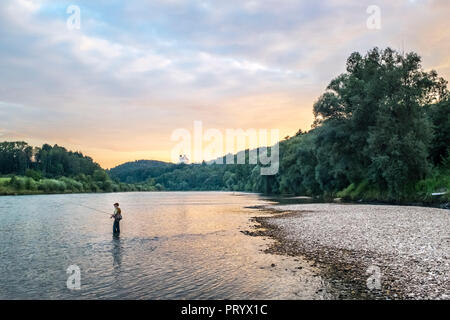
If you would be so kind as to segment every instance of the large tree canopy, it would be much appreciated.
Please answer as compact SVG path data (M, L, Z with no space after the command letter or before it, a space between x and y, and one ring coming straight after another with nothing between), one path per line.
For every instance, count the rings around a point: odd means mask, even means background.
M426 72L422 70L420 57L414 53L402 55L388 48L382 51L376 48L363 57L358 53L352 53L347 62L347 71L330 82L326 91L314 105L315 125L321 127L318 135L319 179L325 179L325 185L334 190L342 185L344 176L351 182L357 183L366 178L378 188L387 190L390 196L398 197L421 178L425 177L430 167L428 160L430 143L433 139L433 123L426 111L427 106L441 102L448 98L448 93L445 80L438 77L435 71ZM437 153L442 152L442 147Z

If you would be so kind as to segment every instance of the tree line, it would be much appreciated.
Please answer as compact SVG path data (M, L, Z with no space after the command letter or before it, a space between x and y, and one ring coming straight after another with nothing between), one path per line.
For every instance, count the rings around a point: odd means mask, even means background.
M431 192L450 191L450 106L447 82L434 71L423 71L420 56L415 53L401 54L389 48L382 50L375 48L364 55L355 52L347 59L346 71L331 81L322 95L318 98L313 107L315 119L313 126L308 132L299 131L296 135L280 142L280 170L275 176L260 176L258 165L219 165L215 164L167 165L162 169L150 170L151 164L140 163L140 168L131 163L126 166L111 169L111 175L138 181L153 180L167 190L228 190L346 198L354 200L409 201L432 201ZM443 198L448 201L448 195Z
M78 152L69 151L63 147L56 145L52 146L45 144L41 147L33 147L24 142L1 142L0 147L0 189L0 194L58 193L71 192L107 192L130 191L152 191L158 189L149 183L128 184L121 182L117 179L111 179L107 172L100 167L93 159Z

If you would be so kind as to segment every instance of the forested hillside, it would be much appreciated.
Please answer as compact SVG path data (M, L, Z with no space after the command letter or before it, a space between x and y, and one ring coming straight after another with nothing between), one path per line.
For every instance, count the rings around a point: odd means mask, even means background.
M68 151L63 147L56 145L52 146L45 144L41 147L33 147L24 142L1 142L0 147L0 194L22 194L45 193L84 192L100 192L156 190L156 187L147 183L131 185L112 180L106 172L90 158L79 152Z
M234 190L331 197L341 197L357 200L410 201L431 201L431 192L445 192L450 190L450 106L447 82L434 71L425 72L421 65L421 59L416 53L400 54L390 49L380 50L376 48L363 55L355 52L347 59L346 72L332 80L313 106L315 121L311 130L307 132L299 132L295 136L280 142L280 170L276 176L260 176L258 165L208 165L204 164L169 166L162 171L144 171L149 174L138 174L139 170L133 172L132 178L151 179L168 190Z
M146 181L150 178L159 176L165 173L177 169L175 164L160 161L150 160L138 160L133 162L128 162L115 167L108 171L110 175L118 179L123 182L132 183L137 183Z

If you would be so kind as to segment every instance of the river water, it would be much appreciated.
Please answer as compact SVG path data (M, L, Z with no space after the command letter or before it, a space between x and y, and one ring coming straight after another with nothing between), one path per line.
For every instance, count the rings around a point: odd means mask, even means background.
M270 245L271 239L248 236L239 231L249 230L253 224L249 218L262 213L247 207L268 204L268 200L253 194L218 192L150 192L143 193L85 194L49 195L0 197L0 299L321 299L325 297L320 289L324 287L323 281L308 263L298 258L267 254L262 251ZM120 237L112 237L112 221L107 214L89 208L112 212L114 202L120 202L123 213ZM76 266L79 270L80 288L73 290L74 279L78 274L67 273L68 266Z

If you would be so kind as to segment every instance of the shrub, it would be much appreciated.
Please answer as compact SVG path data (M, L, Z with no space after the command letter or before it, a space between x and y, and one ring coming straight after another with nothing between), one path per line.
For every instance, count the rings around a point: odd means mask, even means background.
M102 190L106 192L111 192L113 189L113 182L110 180L105 180L103 183Z
M38 171L30 169L27 169L25 173L25 176L33 179L36 181L40 181L38 180L42 179L42 173Z
M43 191L46 192L64 192L67 188L66 184L62 181L61 181L54 179L42 179L39 184L38 189Z
M450 172L444 168L440 168L434 170L432 175L428 178L420 181L416 184L415 189L416 193L419 195L421 200L426 201L433 201L437 199L430 194L437 192L450 192ZM447 201L449 197L449 194L442 196L443 200Z
M36 181L32 178L29 177L25 178L25 188L28 190L32 191L36 191L38 189L38 185Z
M24 179L13 176L9 182L9 185L13 188L18 191L23 190L26 188L26 184Z
M341 191L337 192L337 197L347 199L351 199L351 194L355 189L355 184L353 183L348 186L348 187Z
M70 178L64 177L63 177L59 179L59 181L64 183L65 184L67 189L73 192L83 192L84 190L83 184L80 182Z

